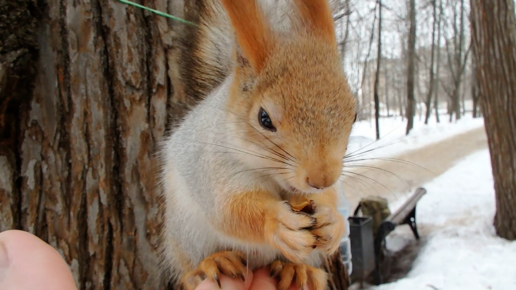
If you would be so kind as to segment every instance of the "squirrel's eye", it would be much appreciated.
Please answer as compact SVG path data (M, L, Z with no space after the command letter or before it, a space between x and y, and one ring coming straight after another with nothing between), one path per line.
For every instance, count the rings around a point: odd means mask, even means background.
M260 124L264 129L274 132L276 131L276 129L273 125L271 120L267 112L262 108L260 108L258 115L258 120Z

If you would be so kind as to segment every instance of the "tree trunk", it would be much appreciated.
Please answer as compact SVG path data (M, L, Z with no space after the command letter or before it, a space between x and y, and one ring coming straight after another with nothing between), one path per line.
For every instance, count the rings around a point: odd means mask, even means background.
M434 105L436 121L438 123L440 122L439 117L439 112L438 108L439 102L439 85L441 81L440 78L441 56L441 25L443 13L442 0L439 0L439 16L437 26L437 44L436 69L434 83Z
M379 104L379 81L381 65L381 46L382 42L381 38L382 26L382 7L381 0L378 0L377 4L379 9L378 28L378 35L377 58L377 64L375 77L374 90L375 115L376 135L376 140L380 140L380 129L379 124L380 114L379 109L380 111Z
M79 289L169 289L158 262L158 249L160 222L157 180L158 161L155 155L156 146L166 131L186 113L185 108L197 101L185 96L178 75L178 48L176 44L179 30L185 25L116 1L0 0L0 44L0 158L0 230L21 229L35 234L59 251L69 266ZM147 0L144 5L182 17L183 1ZM330 270L343 276L342 267L336 264Z
M415 57L416 31L415 0L410 0L409 19L410 17L410 29L408 39L408 55L407 78L407 109L406 107L407 125L406 134L408 135L413 126L415 105L414 88Z
M24 1L0 0L0 11L1 15L0 30L0 178L0 232L9 229L21 227L21 210L19 169L20 159L18 151L21 136L19 130L22 121L20 109L31 99L31 91L34 81L36 67L35 63L38 57L37 24L41 16L35 8L33 2L28 0Z
M484 116L486 130L489 145L496 198L496 206L497 210L494 223L498 235L503 238L516 241L516 128L516 82L514 78L516 74L516 25L513 0L471 0L472 39L474 47L474 55L480 102Z
M169 123L166 104L174 119L180 116L183 100L174 91L175 75L174 52L175 24L165 18L115 1L0 0L2 53L1 58L1 137L0 170L2 177L0 183L0 230L15 228L34 233L58 250L66 260L80 289L164 289L168 286L161 280L158 262L159 200L155 187L157 160L153 154ZM164 0L145 1L147 6L181 15L183 9L173 10L172 3ZM34 56L39 45L39 59Z
M455 117L458 121L461 117L461 105L460 101L461 89L462 78L465 64L467 61L467 55L463 60L464 40L464 0L460 0L460 27L459 38L460 36L459 45L459 52L457 55L457 68L459 72L457 74L457 78L455 86L454 105Z
M476 78L476 74L474 72L472 75L472 89L471 87L472 92L473 110L472 114L473 118L475 118L479 117L478 110L479 101L478 82ZM476 68L474 68L474 71L476 71Z
M344 290L349 288L350 284L350 279L344 264L342 262L340 250L338 250L334 255L326 259L324 266L324 268L328 273L328 285L327 289L332 290Z
M430 68L429 73L430 75L429 88L425 103L426 108L425 119L424 123L427 124L432 111L432 103L431 103L434 90L435 86L434 85L435 80L434 69L434 65L435 61L434 61L436 45L435 42L436 41L435 36L435 31L436 33L438 19L437 14L437 9L436 0L432 0L433 14L432 40L431 55Z
M440 123L439 109L438 96L437 94L434 99L434 105L436 121L438 123Z
M466 90L464 82L463 82L461 86L462 86L461 90L460 90L461 110L461 114L462 116L466 115Z
M387 114L387 117L390 117L390 86L391 77L389 76L388 69L384 68L384 74L383 72L384 78L385 102Z
M376 22L376 10L378 6L376 4L375 8L375 12L374 10L375 17L373 21L369 42L367 54L364 61L363 70L361 76L361 82L360 86L362 97L363 104L365 104L367 111L367 119L370 119L370 108L369 97L367 98L368 102L365 102L365 98L366 94L365 92L366 88L366 79L368 79L367 75L368 71L367 72L368 66L368 61L370 54L374 38L374 34ZM368 84L367 87L369 87ZM364 111L366 110L361 110Z
M345 2L344 1L345 12L342 12L346 14L347 14L345 27L344 36L341 44L340 45L340 51L341 59L344 60L345 56L347 43L348 41L349 33L349 29L351 21L351 17L350 16L351 12L350 7L350 0L344 0Z

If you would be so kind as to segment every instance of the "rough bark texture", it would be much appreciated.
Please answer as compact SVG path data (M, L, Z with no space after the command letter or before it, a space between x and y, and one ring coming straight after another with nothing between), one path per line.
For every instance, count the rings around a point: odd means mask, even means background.
M20 123L20 106L30 100L32 84L34 80L38 45L36 36L37 22L39 14L32 2L27 0L0 0L0 231L13 228L19 228L21 222L19 192L19 157L17 153L17 148L20 141L19 131Z
M480 98L490 150L496 197L497 210L494 223L498 235L509 240L516 240L516 122L516 64L516 26L513 0L471 0L471 13L473 50L476 63L476 77L478 81Z
M157 251L159 223L158 208L160 203L154 186L157 161L154 155L155 147L167 128L167 102L171 110L181 102L174 93L174 26L179 25L159 16L114 1L84 0L67 0L19 1L1 0L0 4L2 48L1 55L1 108L0 199L1 209L0 230L19 228L35 234L57 249L64 257L71 269L80 289L163 289L167 286L160 280ZM150 0L142 4L178 15L180 10L171 11L170 1ZM39 45L39 59L32 51Z
M406 111L407 123L406 134L408 134L413 127L413 122L415 111L414 83L415 67L415 54L416 32L416 21L415 0L410 0L409 14L410 28L408 38L408 56L407 79L407 106Z
M328 273L328 286L329 290L345 290L349 288L350 284L350 279L347 273L345 266L342 261L340 251L337 251L335 254L326 260L324 268Z

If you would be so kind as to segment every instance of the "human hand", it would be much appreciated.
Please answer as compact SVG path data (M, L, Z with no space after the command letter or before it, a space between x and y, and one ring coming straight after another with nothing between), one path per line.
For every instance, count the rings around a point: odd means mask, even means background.
M34 235L27 232L16 230L8 230L0 233L0 289L5 290L17 290L21 289L30 290L34 289L43 290L77 290L74 279L67 265L59 253L49 245ZM220 280L222 286L222 290L278 290L277 280L269 276L269 271L263 268L247 274L245 283L239 279L232 279L226 276L221 276ZM195 290L221 290L215 281L205 280ZM300 289L293 285L287 290L298 290Z
M0 289L5 290L17 290L21 289L30 290L34 289L43 290L77 290L74 279L67 265L59 253L49 245L37 237L27 232L15 230L0 232Z
M221 289L217 284L217 283L208 279L204 280L195 290L278 290L278 283L276 279L272 277L270 277L269 270L264 268L262 268L247 274L245 282L244 282L238 278L233 279L226 276L221 276L220 280L221 284ZM299 290L299 288L292 284L287 290ZM309 289L306 287L304 288L307 290Z

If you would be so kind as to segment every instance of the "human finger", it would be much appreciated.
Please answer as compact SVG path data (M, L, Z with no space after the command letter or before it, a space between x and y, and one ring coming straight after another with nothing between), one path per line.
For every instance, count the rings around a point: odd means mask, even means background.
M270 274L270 270L266 268L262 268L255 271L253 281L249 290L277 290L278 288L278 283L276 279L271 277ZM301 290L294 284L296 283L292 283L288 290ZM304 289L309 290L308 286L305 285Z
M250 290L276 290L278 286L278 283L275 278L271 277L269 269L265 268L260 268L254 272L254 277L251 285L249 289Z
M198 286L195 290L248 290L253 280L253 272L249 271L245 278L245 282L238 278L230 278L224 275L220 276L221 287L219 288L218 284L214 281L206 279L200 284Z
M11 230L0 233L0 289L5 290L25 289L30 290L34 289L43 290L77 290L74 279L67 265L59 253L49 245L37 237L27 232L15 230Z

